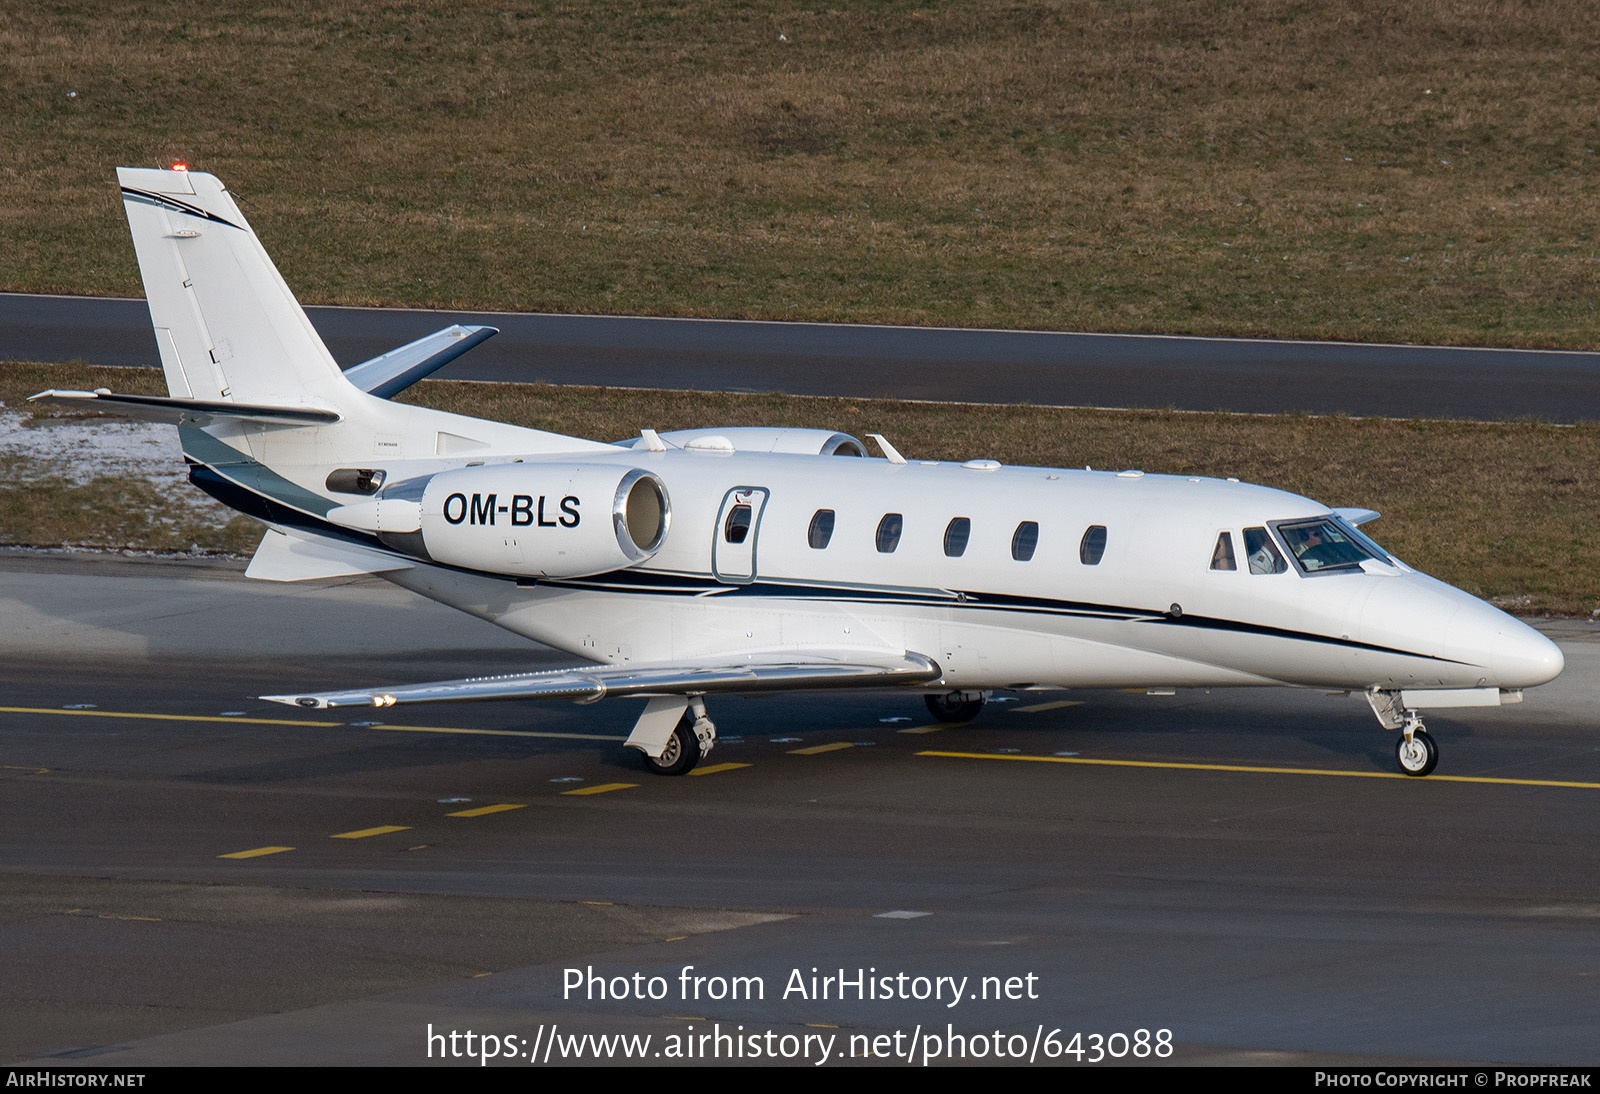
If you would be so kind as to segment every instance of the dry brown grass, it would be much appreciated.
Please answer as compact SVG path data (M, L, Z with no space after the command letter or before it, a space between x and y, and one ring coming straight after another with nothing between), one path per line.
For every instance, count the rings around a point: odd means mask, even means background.
M1385 517L1368 528L1380 542L1413 565L1481 596L1503 599L1522 611L1586 615L1600 608L1600 542L1594 534L1594 514L1600 510L1600 425L1565 427L1536 423L1481 423L1048 409L750 395L436 382L413 387L406 399L448 410L587 437L613 439L635 435L640 427L667 429L736 425L802 426L885 433L909 458L995 458L1006 462L1237 477L1301 493L1329 504L1378 508ZM9 364L0 367L0 399L11 405L40 388L112 386L120 390L161 391L159 372ZM79 521L79 539L53 531L43 538L27 523L38 510L10 500L0 487L0 541L107 543L91 520Z
M110 167L185 158L228 179L294 287L318 301L1540 345L1598 347L1595 167L1600 140L1596 20L1579 0L1411 3L1179 0L1137 5L1084 2L854 5L842 12L771 3L409 4L358 0L339 4L14 4L0 14L0 79L12 99L0 120L0 286L136 294L139 285L110 181Z

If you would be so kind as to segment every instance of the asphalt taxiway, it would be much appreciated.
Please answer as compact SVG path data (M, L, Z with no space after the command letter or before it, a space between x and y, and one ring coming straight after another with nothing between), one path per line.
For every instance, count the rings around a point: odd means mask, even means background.
M718 390L1063 406L1138 407L1494 420L1531 417L1562 423L1600 420L1600 354L1588 352L1038 331L977 330L836 324L330 307L309 307L306 312L338 361L346 368L454 323L495 326L502 332L445 367L440 378L696 390ZM144 300L0 294L0 355L18 360L80 360L103 365L155 365L158 357Z
M246 582L232 565L8 554L0 569L0 911L10 943L0 1002L0 1059L136 1067L175 1063L462 1063L465 1040L429 1042L427 1032L490 1032L523 1057L582 1034L650 1036L642 1064L677 1037L738 1031L811 1052L832 1035L834 1064L856 1046L957 1034L969 1060L1097 1036L1131 1062L1594 1062L1600 909L1599 627L1576 621L1546 625L1567 654L1567 673L1517 706L1430 716L1443 755L1438 775L1421 781L1393 775L1392 743L1360 700L1305 692L1049 693L993 704L969 727L931 726L915 697L889 693L718 700L713 709L723 739L699 776L652 779L619 747L638 704L497 703L378 712L300 711L248 698L266 692L558 664L560 656L372 579L285 586ZM966 977L963 999L858 998L811 979L842 974L900 991ZM663 988L662 998L595 999L593 987L563 993L571 969ZM1172 1057L1135 1056L1139 1031L1170 1031Z

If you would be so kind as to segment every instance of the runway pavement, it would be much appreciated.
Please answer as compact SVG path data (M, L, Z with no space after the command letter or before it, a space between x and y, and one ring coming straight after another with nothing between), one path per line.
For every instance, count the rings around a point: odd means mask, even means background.
M502 332L439 372L442 378L700 390L756 391L997 403L1306 413L1492 420L1531 417L1560 422L1600 419L1600 353L1076 333L997 331L826 324L314 307L307 311L337 360L348 367L452 323L496 326ZM155 365L158 357L143 300L0 294L0 358L47 361L78 360L107 365Z
M1392 743L1359 699L1283 690L1150 695L1095 691L1018 696L965 727L930 726L916 697L893 694L719 699L714 710L723 738L701 777L652 779L620 747L638 703L477 704L381 712L293 710L248 698L261 692L554 663L559 656L371 579L284 586L245 582L231 564L6 553L0 562L0 910L10 942L0 993L0 1059L137 1068L169 1063L465 1063L467 1029L522 1057L588 1051L659 1065L696 1046L726 1055L767 1049L848 1064L877 1049L954 1052L969 1060L1097 1045L1135 1063L1595 1062L1600 795L1600 628L1578 621L1546 625L1567 654L1567 673L1517 706L1431 716L1443 761L1426 781L1392 776ZM649 1036L646 1044L567 1042L583 1034ZM882 994L838 998L840 973Z

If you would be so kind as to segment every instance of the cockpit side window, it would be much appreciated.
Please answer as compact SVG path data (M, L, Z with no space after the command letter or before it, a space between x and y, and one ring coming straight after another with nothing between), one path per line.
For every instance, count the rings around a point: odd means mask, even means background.
M1301 569L1309 573L1333 569L1358 569L1362 561L1376 557L1341 525L1330 519L1275 524Z
M1237 571L1237 566L1231 533L1223 530L1218 536L1209 568L1214 571Z
M1289 566L1264 527L1244 528L1244 543L1251 574L1273 574L1286 572Z

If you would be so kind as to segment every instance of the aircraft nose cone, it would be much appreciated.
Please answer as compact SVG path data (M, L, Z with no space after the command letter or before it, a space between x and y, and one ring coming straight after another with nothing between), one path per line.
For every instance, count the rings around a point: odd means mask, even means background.
M1564 669L1564 655L1556 644L1537 631L1508 617L1507 624L1500 628L1493 645L1492 663L1499 687L1510 688L1533 687L1553 680Z

